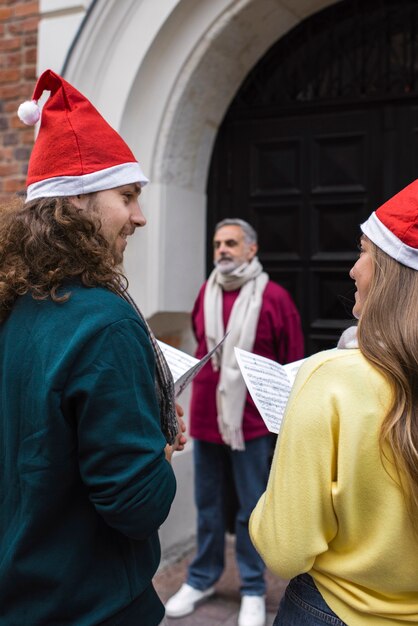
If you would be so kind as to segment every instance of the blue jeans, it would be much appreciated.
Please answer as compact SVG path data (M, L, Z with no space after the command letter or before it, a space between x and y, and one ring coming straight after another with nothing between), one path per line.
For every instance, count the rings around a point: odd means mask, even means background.
M275 439L268 435L246 442L246 451L232 451L229 446L194 440L195 498L198 513L197 544L197 553L189 568L187 583L196 589L204 590L216 583L224 569L226 522L225 515L225 480L226 472L231 472L239 503L235 522L236 544L236 557L241 583L241 595L264 595L266 590L264 577L265 565L255 549L249 537L248 524L251 513L266 487L269 472L272 448Z
M311 576L307 574L303 574L296 577L291 580L280 603L277 615L272 626L322 626L326 624L334 626L347 626L327 605L317 588Z

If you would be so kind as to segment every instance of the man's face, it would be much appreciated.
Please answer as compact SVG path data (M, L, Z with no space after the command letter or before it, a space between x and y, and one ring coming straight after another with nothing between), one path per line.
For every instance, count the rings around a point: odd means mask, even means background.
M232 272L244 263L251 261L257 252L257 244L246 242L244 232L240 226L236 225L226 225L218 229L215 234L213 239L214 253L214 266L223 274L228 274Z
M101 233L109 243L115 259L115 264L120 264L123 260L123 256L127 243L127 237L135 232L135 228L145 226L146 220L140 208L138 200L141 190L140 184L134 183L99 192L87 197L88 199L86 208L95 212L98 216L101 222Z

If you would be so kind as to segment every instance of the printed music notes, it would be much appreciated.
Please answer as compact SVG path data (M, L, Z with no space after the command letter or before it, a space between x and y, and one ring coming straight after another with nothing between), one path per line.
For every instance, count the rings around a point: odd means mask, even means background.
M274 433L279 432L286 405L296 374L304 359L286 365L282 365L269 359L243 350L235 347L235 354L245 382L249 392L263 420L270 431Z

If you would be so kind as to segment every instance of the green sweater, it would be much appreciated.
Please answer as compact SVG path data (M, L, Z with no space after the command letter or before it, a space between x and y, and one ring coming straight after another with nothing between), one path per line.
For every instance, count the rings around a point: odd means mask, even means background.
M165 610L150 583L161 559L157 530L167 516L175 493L175 477L164 453L165 441L160 429L154 381L154 357L145 328L130 305L107 290L99 288L89 289L72 284L70 301L61 304L34 300L28 295L18 299L9 317L0 328L0 626L90 626L103 623L114 626L154 626L162 620Z
M250 519L251 538L269 568L284 579L307 572L312 576L325 601L341 620L351 626L380 626L418 624L418 538L414 534L393 466L389 461L392 452L385 448L386 461L383 465L378 442L381 424L391 401L389 385L376 369L371 366L358 349L324 351L308 359L300 369L291 394L277 445L267 489L259 501Z

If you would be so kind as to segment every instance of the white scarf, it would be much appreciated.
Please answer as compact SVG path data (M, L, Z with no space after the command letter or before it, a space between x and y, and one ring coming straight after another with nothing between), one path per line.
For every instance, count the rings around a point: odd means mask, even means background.
M357 330L357 326L351 326L346 329L342 334L338 342L337 347L339 349L351 349L358 348Z
M209 351L221 340L227 330L229 333L222 347L212 358L212 363L215 370L220 370L220 377L216 397L218 416L218 425L223 441L235 450L244 450L245 446L242 428L243 416L247 390L234 354L234 346L249 351L253 349L262 302L263 293L269 279L256 256L250 263L246 263L229 274L222 274L215 268L208 279L204 296L204 316L207 347ZM223 326L223 291L231 291L240 288L240 292L232 308L226 330Z

